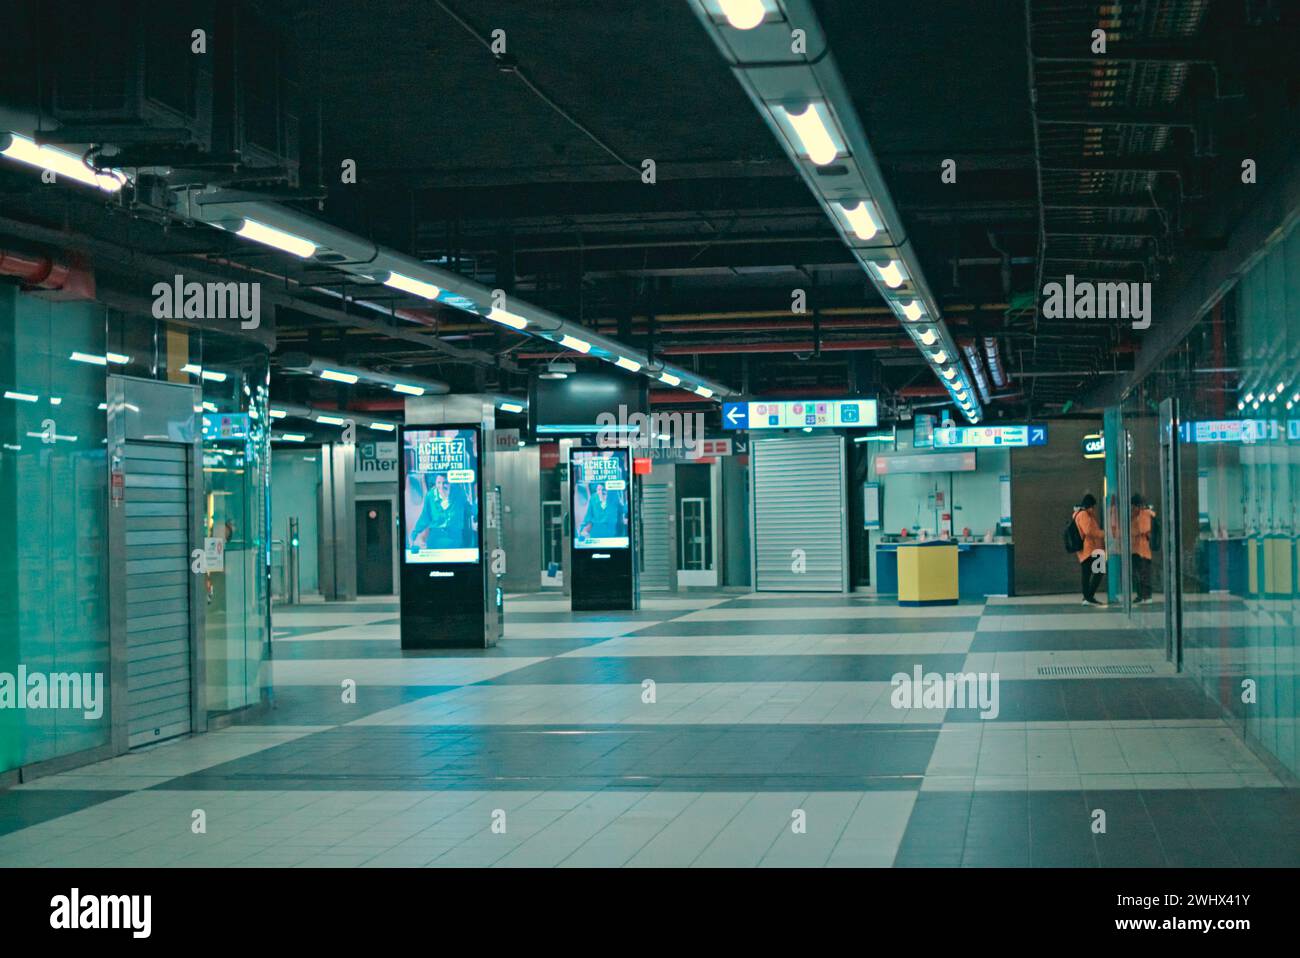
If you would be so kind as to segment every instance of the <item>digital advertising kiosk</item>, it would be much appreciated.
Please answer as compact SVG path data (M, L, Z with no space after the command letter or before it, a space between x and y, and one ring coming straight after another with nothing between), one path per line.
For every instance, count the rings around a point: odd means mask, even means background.
M570 584L571 607L574 611L633 610L640 606L635 555L635 501L631 452L626 448L590 448L574 446L569 448Z
M447 648L485 648L496 644L502 631L503 596L492 566L500 538L500 517L493 514L491 419L450 421L436 414L441 408L433 405L435 422L415 423L408 404L408 422L399 430L399 506L401 546L400 646L404 650Z

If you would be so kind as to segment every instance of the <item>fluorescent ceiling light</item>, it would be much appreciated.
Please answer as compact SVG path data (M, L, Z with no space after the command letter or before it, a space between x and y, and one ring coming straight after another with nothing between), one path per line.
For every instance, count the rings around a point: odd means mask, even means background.
M380 431L387 432L394 432L396 428L395 424L383 422L370 422L369 428Z
M442 291L438 286L395 272L389 272L383 281L384 285L431 300L436 299Z
M420 396L424 395L425 391L424 387L400 383L395 383L392 388L396 392L414 396Z
M955 370L951 368L947 368L942 370L942 374L945 379L951 380L955 379L957 374Z
M250 219L243 219L235 232L239 235L254 241L292 254L301 258L308 258L314 255L317 249L316 244L303 238Z
M819 102L809 102L801 112L795 113L782 106L775 107L775 115L784 120L801 145L802 154L818 166L824 166L832 162L841 153L841 147L833 135L828 106Z
M276 408L270 408L269 413L272 419L281 419L286 417L287 413L285 410Z
M680 376L679 377L667 372L661 372L660 377L661 381L670 386L679 386L681 382Z
M615 365L632 372L638 372L641 368L642 364L633 360L621 356L616 360Z
M209 401L205 401L201 404L203 409L209 412L214 413L218 412L218 407L213 403Z
M345 425L347 421L346 418L323 414L318 414L313 418L318 422L330 425L341 426Z
M914 300L909 303L904 304L900 304L902 311L907 319L911 321L917 321L922 317L923 311L918 301Z
M920 333L919 338L922 343L927 346L934 345L938 339L936 332L932 329L927 329Z
M929 355L933 362L939 365L947 364L948 358L946 352L941 349Z
M322 369L319 374L322 379L348 384L353 384L357 383L359 377L355 374L338 371L330 369Z
M121 365L129 363L132 360L130 356L123 354L111 352L107 352L105 355L107 362Z
M62 401L62 397L51 397L49 401L51 405L61 405Z
M524 329L527 325L527 320L523 317L509 311L497 308L492 308L487 315L487 318L492 321L519 330Z
M38 396L33 394L11 391L6 390L3 395L5 399L28 402L34 403L38 400Z
M502 410L509 413L519 413L523 411L525 407L521 404L513 402L502 402L498 407Z
M15 133L0 134L0 154L22 163L45 170L49 170L58 176L63 176L108 192L118 192L126 181L126 177L120 172L99 173L89 168L80 156L48 145L38 146L33 140Z
M734 28L740 30L747 30L755 28L762 23L768 12L763 0L719 0L719 6L728 23Z
M708 398L713 396L713 390L701 385L695 388L694 393L703 397Z
M228 378L228 374L223 372L208 370L204 370L200 367L194 364L188 364L183 366L181 371L194 375L200 375L203 380L218 382L224 382Z
M894 289L899 287L905 282L907 277L900 261L894 260L883 266L873 263L872 267L879 277L889 288Z
M306 434L294 433L283 433L274 437L279 440L293 442L305 442L307 438Z
M870 240L878 234L880 227L873 214L871 206L867 201L861 201L855 206L851 208L843 204L837 204L856 237L861 240Z
M589 352L591 347L589 343L569 335L565 334L561 336L560 344L568 348L584 354Z

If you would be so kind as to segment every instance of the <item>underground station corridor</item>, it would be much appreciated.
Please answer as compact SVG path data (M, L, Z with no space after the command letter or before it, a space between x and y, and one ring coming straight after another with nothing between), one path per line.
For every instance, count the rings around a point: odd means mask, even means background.
M1300 840L1300 2L1269 0L9 0L0 41L0 866L17 887L5 907L16 934L130 940L350 944L440 918L525 936L595 897L680 869L677 900L716 894L708 869L728 869L742 923L804 905L925 929L939 900L953 922L1079 938L1205 934L1224 947L1286 926ZM594 908L621 937L639 913ZM643 930L672 934L688 923L658 914Z

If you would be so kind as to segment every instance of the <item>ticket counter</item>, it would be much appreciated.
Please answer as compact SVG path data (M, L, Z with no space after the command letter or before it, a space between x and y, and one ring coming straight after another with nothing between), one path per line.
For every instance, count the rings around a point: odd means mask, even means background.
M988 596L1008 596L1014 594L1013 573L1013 543L1009 540L981 541L949 541L957 551L957 593L960 598L982 598ZM877 543L875 564L876 592L881 595L902 594L900 588L900 572L901 550L924 544L901 541Z

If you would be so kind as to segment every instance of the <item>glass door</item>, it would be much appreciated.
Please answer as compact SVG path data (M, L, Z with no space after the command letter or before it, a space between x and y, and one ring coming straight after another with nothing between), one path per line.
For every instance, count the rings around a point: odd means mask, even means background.
M1164 514L1161 526L1161 558L1163 573L1166 659L1181 673L1183 661L1183 604L1180 521L1181 517L1179 408L1177 398L1165 398L1159 405L1160 479L1163 496Z

